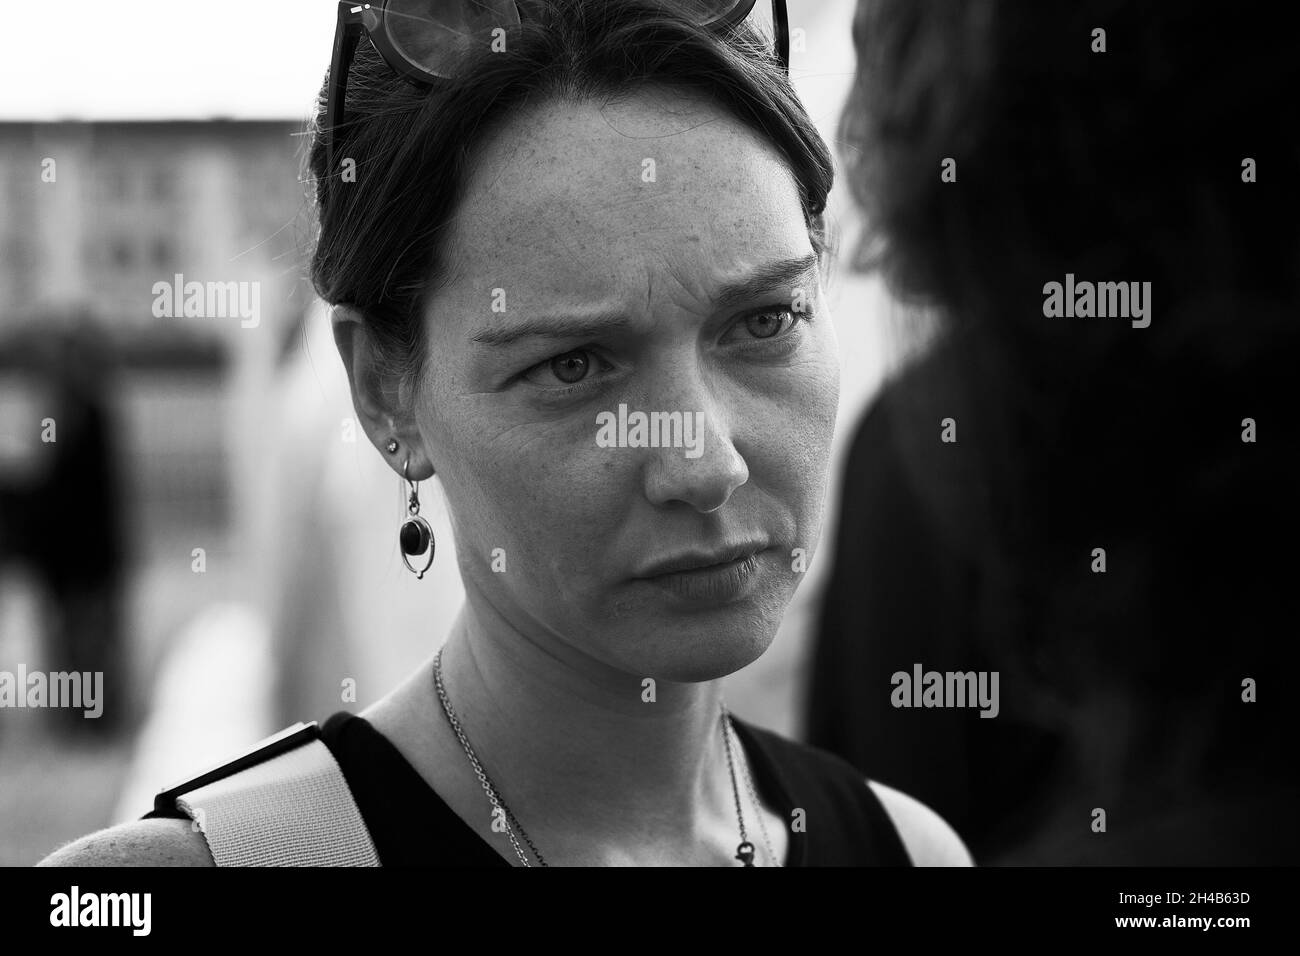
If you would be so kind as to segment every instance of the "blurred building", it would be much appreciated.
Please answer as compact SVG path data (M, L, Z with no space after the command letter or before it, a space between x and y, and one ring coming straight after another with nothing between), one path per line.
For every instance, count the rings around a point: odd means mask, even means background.
M69 368L50 357L96 350L94 391L102 398L116 467L119 515L126 546L120 598L128 674L116 704L134 719L145 716L156 674L179 629L219 601L256 602L264 576L259 558L268 509L259 463L277 431L264 422L276 368L311 301L304 278L306 189L299 181L299 121L0 122L0 483L9 513L21 511L24 491L55 480L49 470L60 458L40 439L40 423L51 411ZM130 756L117 745L104 751L108 761L63 758L44 735L49 713L13 710L0 715L0 820L0 862L32 862L57 842L107 821ZM0 546L0 666L53 667L50 630L60 608L24 553L5 559ZM173 285L179 281L256 289L256 322L244 320L234 302L187 318L182 307L156 315L157 283ZM68 527L83 533L101 503L80 467L57 498ZM81 537L51 523L64 567L90 563ZM76 432L59 424L60 452Z
M299 123L252 121L130 122L0 123L0 368L22 369L25 350L53 325L94 324L104 335L119 370L113 397L122 424L131 514L151 530L183 515L186 524L222 525L231 515L234 470L240 468L239 444L226 441L235 381L268 374L303 315L308 298L302 276L305 189L297 182ZM238 316L156 317L155 283L177 284L176 276L202 283L257 283L257 325Z
M191 122L0 123L0 175L4 214L0 224L0 293L5 304L0 331L13 324L26 311L87 307L116 332L145 336L146 344L195 339L214 341L223 331L216 325L160 325L150 312L152 283L180 271L199 279L271 279L275 274L296 277L298 241L303 237L295 222L306 194L285 172L296 168L299 125L288 122L195 121Z

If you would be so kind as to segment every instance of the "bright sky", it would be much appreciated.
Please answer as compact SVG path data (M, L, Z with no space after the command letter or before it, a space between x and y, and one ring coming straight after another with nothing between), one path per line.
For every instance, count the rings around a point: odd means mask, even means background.
M200 119L214 117L297 119L307 114L329 64L336 9L335 0L267 0L238 4L208 0L146 0L132 4L95 0L0 0L7 41L0 56L0 120L113 119Z
M101 0L0 0L0 12L8 40L0 54L0 120L41 120L204 119L214 117L299 120L306 116L329 64L337 0L264 0L237 5L216 0L147 0L130 5ZM815 119L824 94L846 82L853 65L848 35L854 0L789 0L791 24L806 28L809 49L794 56L794 71Z

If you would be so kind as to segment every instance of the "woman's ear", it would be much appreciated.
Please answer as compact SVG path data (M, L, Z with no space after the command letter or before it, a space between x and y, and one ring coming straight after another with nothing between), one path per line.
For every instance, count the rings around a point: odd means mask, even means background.
M810 218L809 225L810 239L818 256L819 275L823 290L828 290L832 284L833 272L840 250L840 231L838 223L832 220L827 212L823 212Z
M331 320L334 339L347 374L355 411L362 427L371 441L398 474L402 474L404 464L409 460L409 479L416 481L428 479L433 471L409 403L400 402L398 383L392 381L393 371L385 368L363 314L353 306L337 305L332 308ZM398 444L396 451L389 451L389 445L394 439Z

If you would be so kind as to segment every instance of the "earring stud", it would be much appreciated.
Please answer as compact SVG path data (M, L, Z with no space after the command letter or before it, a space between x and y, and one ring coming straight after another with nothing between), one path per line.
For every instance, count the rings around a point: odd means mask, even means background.
M387 443L386 448L389 453L392 454L398 452L399 444L396 439L390 438Z

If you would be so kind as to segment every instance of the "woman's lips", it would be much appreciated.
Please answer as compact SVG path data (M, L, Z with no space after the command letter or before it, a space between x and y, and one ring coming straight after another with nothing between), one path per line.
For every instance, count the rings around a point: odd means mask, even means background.
M695 569L667 573L642 579L645 583L670 593L677 599L690 603L715 604L737 600L749 594L757 582L761 568L760 556L763 552L756 552L747 556L723 563Z

